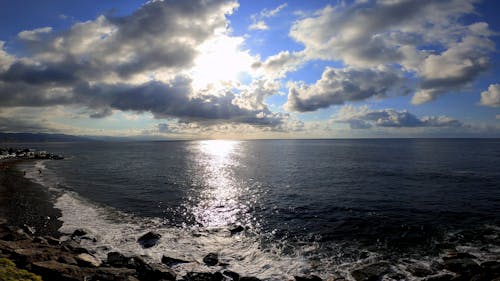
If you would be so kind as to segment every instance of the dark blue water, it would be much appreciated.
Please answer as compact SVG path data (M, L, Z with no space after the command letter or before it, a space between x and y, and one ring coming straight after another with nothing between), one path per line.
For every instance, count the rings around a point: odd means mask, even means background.
M49 174L57 178L58 188L70 191L98 207L107 208L147 221L160 220L163 227L173 229L229 229L239 224L247 228L243 234L259 242L259 249L279 249L279 255L305 258L307 262L328 259L329 264L342 264L364 258L368 254L389 255L395 259L413 257L438 256L445 248L481 246L498 243L498 239L484 242L485 236L497 235L500 224L500 140L436 139L369 139L365 140L269 140L247 141L177 141L159 142L39 144L48 151L65 154L66 160L45 162Z

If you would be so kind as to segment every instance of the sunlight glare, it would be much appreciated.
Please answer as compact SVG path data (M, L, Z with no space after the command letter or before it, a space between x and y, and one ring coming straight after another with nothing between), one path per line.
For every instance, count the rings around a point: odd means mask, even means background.
M241 50L241 46L244 40L242 37L230 37L226 35L220 35L215 38L206 42L199 47L200 54L195 61L195 65L191 73L193 80L193 84L195 88L204 88L210 85L216 85L226 83L235 84L239 81L239 77L246 73L250 73L252 64L255 60L247 50Z

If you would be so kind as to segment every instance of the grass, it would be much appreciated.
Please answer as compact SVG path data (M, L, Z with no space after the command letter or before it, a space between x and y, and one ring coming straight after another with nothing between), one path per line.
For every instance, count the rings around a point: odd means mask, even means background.
M18 269L14 263L10 260L5 258L0 258L0 281L42 281L41 277L25 270Z

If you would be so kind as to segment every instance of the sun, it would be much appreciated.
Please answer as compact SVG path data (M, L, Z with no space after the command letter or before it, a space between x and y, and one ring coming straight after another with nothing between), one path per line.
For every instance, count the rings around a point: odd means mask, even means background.
M243 37L231 37L224 34L220 34L199 46L199 56L195 59L194 66L191 72L191 76L193 79L193 86L196 88L205 88L210 85L225 84L232 84L237 83L244 74L250 74L251 70L251 65L256 59L249 54L248 50L242 50L241 47L244 41Z

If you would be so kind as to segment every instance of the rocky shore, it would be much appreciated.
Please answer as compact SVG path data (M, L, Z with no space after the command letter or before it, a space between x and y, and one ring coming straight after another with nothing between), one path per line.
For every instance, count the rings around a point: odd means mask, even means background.
M202 262L209 268L213 268L212 272L189 272L180 277L174 270L177 265L190 262L165 255L156 263L146 262L142 256L126 256L118 252L108 252L106 259L101 259L91 250L83 248L79 243L84 239L94 239L84 229L80 229L69 235L62 237L57 230L61 223L57 219L58 211L51 206L47 195L39 190L44 190L23 177L21 172L13 168L14 162L0 162L0 201L1 205L0 224L0 258L6 258L14 262L18 268L27 270L41 276L46 281L71 280L87 281L96 280L151 281L160 280L213 281L232 280L255 281L260 279L250 276L244 276L226 269L227 265L220 262L217 253L207 253ZM456 281L472 280L477 281L500 281L500 262L496 260L482 260L468 253L449 250L438 260L428 265L407 262L404 274L389 257L362 263L352 269L348 273L342 272L323 279L315 275L301 276L293 276L288 280L305 281L319 281L323 280L338 281L346 280L365 281L389 280ZM153 232L148 232L137 238L137 243L145 248L154 247L162 236ZM234 235L243 229L236 228L230 232ZM29 200L22 196L34 191ZM33 197L41 201L33 203Z

